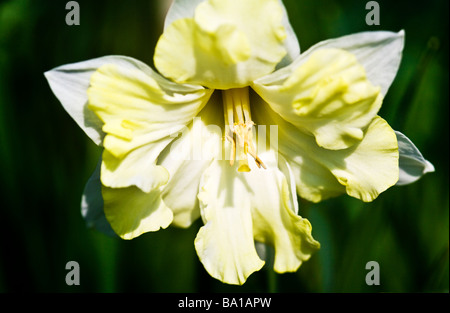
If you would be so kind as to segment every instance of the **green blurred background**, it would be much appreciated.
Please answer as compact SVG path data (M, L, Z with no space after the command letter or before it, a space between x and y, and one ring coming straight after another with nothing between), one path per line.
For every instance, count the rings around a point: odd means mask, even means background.
M400 70L385 100L380 114L396 129L406 134L436 167L436 172L409 186L391 188L372 203L366 204L346 196L314 204L300 201L300 214L312 221L314 238L321 242L322 248L295 273L279 275L266 268L252 275L243 287L225 285L209 277L196 256L193 243L200 221L188 229L169 228L155 233L149 233L131 241L112 238L86 227L80 213L80 200L85 183L94 169L101 151L92 143L64 110L52 93L42 73L59 65L106 55L119 54L137 58L153 66L153 50L162 28L167 1L95 1L79 0L81 24L77 26L66 26L66 1L10 0L0 2L0 231L0 291L63 292L189 292L216 291L259 292L263 291L318 292L449 292L449 184L448 91L449 77L448 54L448 0L414 1L380 1L381 26L368 26L365 22L367 1L353 0L284 0L303 51L319 41L360 31L377 30L406 31L406 45ZM79 286L66 286L66 263L72 260L79 262L81 279ZM367 286L365 282L367 261L377 261L380 266L380 286Z

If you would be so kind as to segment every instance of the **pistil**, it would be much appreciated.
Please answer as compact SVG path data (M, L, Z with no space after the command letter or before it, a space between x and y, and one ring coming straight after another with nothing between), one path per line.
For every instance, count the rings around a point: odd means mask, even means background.
M222 91L223 104L224 108L224 116L227 127L225 137L232 145L230 157L230 165L233 166L236 158L236 150L239 154L238 172L249 172L250 168L248 164L248 154L253 157L258 168L262 167L266 169L265 165L257 155L253 142L252 128L255 124L251 119L249 96L249 92L248 87L244 87Z

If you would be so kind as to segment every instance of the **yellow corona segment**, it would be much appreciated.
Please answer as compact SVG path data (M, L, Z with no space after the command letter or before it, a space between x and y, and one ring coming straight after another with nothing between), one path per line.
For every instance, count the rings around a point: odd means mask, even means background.
M311 53L305 61L298 66L293 66L289 76L283 81L275 81L275 84L256 84L252 85L255 91L284 119L306 133L314 135L318 145L330 150L337 150L346 149L356 144L362 140L367 126L377 114L382 104L382 95L379 87L372 84L367 77L366 70L358 61L355 55L344 50L332 48L318 50Z
M238 172L249 172L250 168L248 164L248 155L252 156L258 168L262 167L266 170L266 166L258 156L253 141L253 136L252 129L255 124L251 119L251 115L249 97L249 92L248 87L244 87L222 91L225 124L227 129L225 134L226 138L232 145L230 156L230 165L233 166L236 158L236 152L238 152Z
M200 85L213 89L227 89L244 87L249 85L255 80L274 71L278 63L285 57L287 52L283 43L287 36L283 23L283 10L278 0L209 0L201 2L195 9L193 16L176 20L167 27L155 47L154 63L160 73L178 83L186 83Z

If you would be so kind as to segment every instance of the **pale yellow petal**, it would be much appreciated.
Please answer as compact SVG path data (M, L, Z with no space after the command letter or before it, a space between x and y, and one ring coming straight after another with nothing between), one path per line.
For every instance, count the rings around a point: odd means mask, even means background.
M154 190L149 193L146 193L135 187L121 188L111 188L102 186L102 193L104 204L104 210L106 218L117 235L124 239L132 239L146 232L156 231L162 228L168 227L172 221L173 216L172 212L164 203L161 199L161 194L159 190Z
M314 52L302 63L281 71L290 71L289 75L280 81L278 76L274 73L274 82L268 78L255 82L254 87L255 91L270 105L272 109L303 132L314 135L318 145L327 149L345 149L362 140L365 129L376 115L382 104L382 96L380 92L380 88L372 85L367 78L364 68L357 61L356 57L351 53L338 49L322 49Z
M166 140L161 142L155 143L137 148L133 150L124 156L119 158L115 156L105 149L102 154L101 175L101 182L106 186L114 188L122 188L130 186L136 186L142 190L147 192L160 187L168 182L169 178L169 172L163 166L159 166L148 160L156 160L157 156L167 144Z
M399 176L399 161L398 145L395 133L385 120L378 116L373 119L365 133L363 140L355 147L350 148L347 152L340 152L343 156L345 161L329 160L329 166L332 172L341 184L345 186L348 194L367 202L374 200L379 194L395 184L398 180Z
M223 117L221 114L222 107L220 94L214 94L208 103L191 124L186 127L172 143L163 150L158 159L158 164L167 169L170 175L169 181L163 188L162 196L165 203L174 212L174 220L172 225L183 227L189 227L200 215L199 205L197 197L199 190L200 179L203 173L210 164L214 157L221 155L222 151L222 141Z
M202 262L209 273L214 277L227 283L242 284L249 275L260 268L263 263L257 256L253 240L273 246L275 250L275 258L274 269L279 273L296 271L302 263L310 258L311 254L320 247L319 243L312 238L311 231L311 225L307 220L297 215L297 195L292 193L294 181L288 165L282 159L283 167L288 173L282 172L278 167L277 159L274 151L265 151L260 154L268 169L258 168L254 162L249 162L250 172L238 172L236 163L233 167L226 161L214 161L204 174L199 195L202 216L205 222L196 239L196 249Z
M176 20L167 27L157 44L154 57L155 65L160 72L167 77L179 83L193 83L216 89L225 89L247 86L254 80L273 71L286 54L286 50L283 43L286 37L286 32L283 23L283 10L277 0L233 0L227 1L209 0L200 3L197 7L193 18L183 18Z
M316 202L345 193L345 187L341 185L327 167L320 162L320 155L316 155L326 149L319 149L313 136L307 135L285 120L271 109L269 105L262 100L259 96L253 94L251 100L253 107L253 114L255 121L259 125L274 125L266 128L270 130L266 137L271 138L270 144L276 148L279 153L285 157L291 168L296 184L297 193L303 198L313 202ZM276 136L270 133L276 127L277 132Z
M295 208L297 204L297 198L295 192L295 181L287 178L293 176L290 167L282 157L278 162L284 170L283 172L275 166L271 166L266 170L259 170L255 167L252 171L243 175L243 180L251 188L250 196L252 207L252 213L254 237L256 241L264 243L274 247L275 254L274 263L274 270L279 273L292 272L296 272L303 262L308 260L314 252L320 248L320 244L312 236L312 228L310 222L296 213ZM267 164L272 164L276 165L274 152L270 152L262 153L261 156Z
M201 228L195 240L195 247L200 260L209 274L213 277L225 283L242 285L251 273L260 270L264 263L258 256L254 245L251 206L246 188L242 189L241 183L236 176L236 170L230 166L227 161L214 161L205 172L202 178L199 195L202 217L205 223Z
M362 140L348 149L338 150L330 150L318 146L314 137L303 132L285 120L271 109L262 99L254 95L251 102L255 104L254 114L256 123L260 124L265 123L269 125L278 125L278 150L287 160L292 169L297 185L297 190L300 196L314 202L345 193L365 201L372 201L382 192L397 182L399 173L398 160L398 147L395 133L384 120L376 116L365 130Z
M163 168L156 165L157 158L160 153L174 138L172 134L176 133L192 120L208 101L212 91L201 88L194 89L182 85L178 86L166 81L156 74L108 64L99 68L91 77L91 84L88 90L89 103L88 108L94 112L104 124L102 129L106 134L103 144L104 148L101 178L103 184L110 187L126 187L134 185L147 192L166 183L168 179L168 172Z

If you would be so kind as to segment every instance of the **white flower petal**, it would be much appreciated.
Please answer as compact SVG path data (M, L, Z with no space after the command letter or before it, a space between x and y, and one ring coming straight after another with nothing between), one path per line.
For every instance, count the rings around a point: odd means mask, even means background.
M174 0L168 11L166 17L164 25L164 30L171 24L176 20L184 18L191 18L194 16L195 10L198 5L207 0Z
M89 101L88 108L94 112L104 123L102 129L106 134L103 144L105 148L103 155L103 162L101 172L101 178L103 185L115 188L122 188L134 185L147 192L166 184L169 178L169 173L163 167L156 165L158 156L165 147L174 139L173 135L185 127L201 110L208 100L213 91L199 87L191 87L184 85L177 85L159 77L137 69L131 69L113 64L107 64L98 69L91 77L88 93Z
M358 61L365 69L368 79L372 84L381 88L381 93L385 96L396 75L401 61L404 44L404 30L397 33L385 31L375 31L358 33L327 40L318 43L304 52L289 66L281 69L257 81L266 84L286 79L290 75L291 67L296 68L305 62L311 54L318 50L334 48L345 50L355 55Z
M401 61L404 44L404 30L397 33L385 31L364 32L345 36L338 38L325 41L310 49L312 50L322 48L340 48L348 51L354 54L360 63L365 67L368 79L376 86L380 86L382 95L386 94L396 75Z
M314 135L318 145L327 149L339 150L347 148L359 142L363 136L364 130L377 113L381 106L382 100L379 87L374 86L367 78L364 68L353 54L341 49L319 49L308 56L303 63L294 63L282 70L289 70L281 81L276 74L271 82L268 77L255 81L253 88L271 107L277 113L300 130Z
M88 99L87 92L92 74L100 67L106 64L115 64L127 69L138 69L154 76L159 75L155 73L145 64L133 58L122 56L106 56L85 61L64 65L53 69L44 73L53 92L59 100L64 108L76 122L97 145L101 145L105 134L102 130L103 123L91 110L87 109L87 103Z
M287 54L277 66L277 68L283 67L289 64L299 56L300 52L300 46L296 35L289 21L287 11L282 1L278 0L279 4L283 10L283 16L282 23L285 29L287 37L284 42L284 46L287 52ZM174 0L172 4L167 13L164 25L164 30L172 23L177 19L188 18L193 18L194 16L195 10L198 5L207 0Z
M146 232L159 230L161 228L166 228L172 221L173 213L165 204L161 197L161 191L157 189L153 190L149 193L145 193L135 187L123 188L110 188L102 186L100 179L100 170L101 158L94 172L87 183L82 197L81 208L82 214L88 227L93 227L102 232L110 236L119 236L124 239L132 239Z
M287 35L282 22L283 18L283 10L277 0L230 0L226 1L214 0L209 0L201 3L196 7L193 18L185 18L176 20L168 26L158 41L155 49L154 62L157 69L166 77L180 83L192 83L215 89L227 89L248 86L251 81L273 71L278 63L284 58L287 52L283 45Z
M276 167L277 164L275 154L271 151L261 153L261 157L267 164L268 170L258 170L255 165L250 173L246 173L245 178L246 184L251 186L251 196L254 237L256 241L267 244L274 248L274 270L279 273L292 272L296 271L304 261L308 260L315 251L321 246L311 235L312 229L310 222L297 214L298 207L295 189L295 182L292 171L289 165L283 157L279 155L278 165L280 169Z
M285 56L277 66L277 69L284 67L293 62L300 54L300 45L291 24L290 24L286 8L281 0L278 1L283 10L283 16L282 23L285 29L287 37L284 42L284 46L287 52L286 56Z
M259 169L254 162L248 162L252 171L243 173L236 170L237 165L231 167L228 161L214 161L204 174L201 181L199 196L201 212L205 225L200 230L195 242L196 249L201 261L210 275L224 282L234 284L242 284L251 273L259 269L263 263L258 257L253 239L261 243L267 244L273 247L275 252L274 269L279 273L296 271L303 261L307 260L315 250L319 249L319 243L312 238L310 222L296 214L297 202L292 174L286 161L281 158L280 162L287 173L280 171L277 167L277 160L274 151L266 151L258 154L264 161L268 169Z
M432 172L435 170L433 164L425 159L417 148L412 141L399 131L395 131L397 138L399 149L399 164L400 170L399 175L399 179L396 185L404 185L412 183L416 181L421 178L424 174Z
M195 43L195 53L189 42L198 36L201 31L182 19L193 19L195 15L199 15L208 6L207 2L211 3L214 1L196 0L192 1L186 0L174 0L167 14L164 26L164 32L157 47L155 55L155 63L160 72L176 81L188 81L192 81L194 76L200 79L200 75L194 75L193 71L199 72L203 70L199 64L208 63L206 67L208 76L217 71L213 69L221 62L209 62L210 56L214 54L210 51L202 56L198 46L205 46L205 40ZM202 85L214 88L230 88L231 83L224 84L231 74L235 84L243 74L237 76L231 73L238 70L248 74L262 68L269 59L260 63L276 50L270 52L277 45L273 43L267 46L260 47L258 46L271 36L270 32L261 37L265 40L259 40L257 35L264 30L259 21L255 21L257 31L251 31L252 35L246 40L242 37L243 33L231 31L230 25L235 25L232 23L227 26L226 38L220 37L218 33L212 38L214 42L226 39L223 46L218 47L222 54L229 56L225 59L229 61L238 59L242 61L248 57L249 49L242 49L247 43L251 43L251 53L258 53L256 58L259 63L252 63L246 62L230 70L229 64L219 71L229 73L226 75L221 75L220 80L213 87L210 76L206 81L197 81ZM275 68L279 68L290 64L300 53L300 47L296 36L290 24L286 10L281 0L277 0L278 5L271 9L272 14L263 18L265 24L269 25L270 19L276 15L274 8L281 7L281 24L284 28L283 35L284 39L281 44L284 56ZM226 18L229 23L235 16L241 26L251 25L257 11L266 4L261 1L256 4L248 17L239 18L240 11ZM202 26L208 28L220 22L221 18L213 14L214 10L204 14ZM184 63L176 64L180 58L176 52L176 48L182 45L184 56L191 55L190 59ZM238 49L230 49L236 40ZM173 44L169 44L171 36L175 39ZM165 65L164 58L171 58ZM242 30L242 27L237 27L236 30ZM200 58L198 62L194 62L196 58ZM169 56L174 53L173 57ZM174 68L170 68L174 64Z
M161 197L161 193L158 188L147 193L133 186L125 188L111 188L102 186L102 193L104 204L104 210L106 218L117 235L124 239L132 239L146 232L153 232L169 226L173 219L173 213L165 204Z
M220 281L230 284L243 284L250 274L261 269L264 263L258 256L254 245L251 206L248 196L249 192L236 175L235 169L230 167L229 163L225 161L214 161L209 168L205 171L201 181L199 194L200 206L205 225L201 227L194 242L196 250L200 260L209 274Z
M199 189L200 179L203 173L216 155L221 154L222 144L222 139L223 119L220 111L222 111L219 94L214 94L206 106L188 127L183 130L180 137L173 141L160 155L157 163L167 169L170 175L169 181L163 188L163 192L162 196L165 203L174 212L174 218L173 225L181 227L189 227L200 215L199 206L197 196Z
M255 123L259 124L278 125L278 151L286 158L290 165L297 183L297 190L300 196L314 202L318 202L327 198L333 197L345 192L364 201L372 201L382 192L397 182L398 178L398 157L397 140L394 132L386 122L378 116L374 118L365 131L363 139L357 144L347 149L339 150L330 150L319 147L313 137L301 131L273 111L261 98L254 96L251 101L255 104L253 114Z
M145 193L135 187L125 188L109 188L102 186L100 179L100 170L101 158L94 172L86 184L82 198L81 207L82 214L88 227L92 227L110 236L119 236L125 239L132 239L146 232L159 230L161 228L166 228L171 223L173 215L171 211L164 203L161 198L161 192L157 189L149 193Z
M168 182L169 178L169 172L163 167L155 164L158 156L165 147L170 143L171 139L169 135L167 139L147 144L132 150L123 157L116 157L105 149L102 154L101 179L103 185L114 188L122 188L130 186L136 186L142 190L147 192L160 187Z

